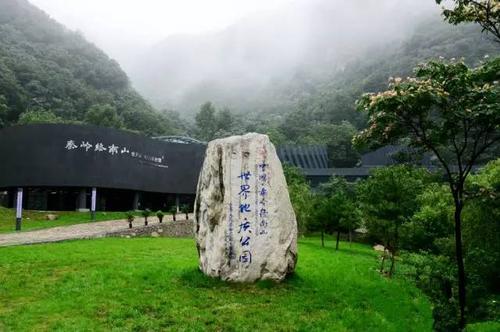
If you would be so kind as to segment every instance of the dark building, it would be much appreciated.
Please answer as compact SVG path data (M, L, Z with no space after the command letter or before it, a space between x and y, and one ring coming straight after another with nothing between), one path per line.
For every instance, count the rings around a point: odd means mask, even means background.
M154 209L166 209L174 205L193 203L195 195L198 176L204 157L205 145L190 139L164 137L153 139L127 131L83 125L44 124L38 125L15 126L0 130L0 202L10 207L15 206L17 188L23 188L23 207L28 209L45 210L88 210L91 206L92 188L96 188L96 210L120 211L147 208Z
M23 195L22 208L34 210L89 210L92 206L92 196L95 191L95 209L102 211L120 211L141 209L162 210L185 204L192 205L195 199L196 187L207 144L190 138L169 136L165 137L150 138L127 131L84 125L46 124L38 125L15 126L0 130L0 205L11 207L16 206L16 194L20 188ZM372 169L397 163L402 154L411 154L402 147L389 146L364 154L358 167L346 168L329 168L327 146L279 146L276 150L282 163L300 167L313 187L326 182L334 175L341 176L350 181L368 177ZM428 157L425 161L430 167L431 162Z
M397 164L403 161L408 161L421 165L430 169L435 169L432 159L429 154L421 155L416 153L408 147L392 145L388 145L362 155L360 161L356 167L344 168L333 168L329 167L327 148L326 146L282 146L277 149L278 154L282 163L291 165L300 168L305 176L313 187L328 181L333 175L342 177L350 181L355 181L369 176L371 171L376 168Z

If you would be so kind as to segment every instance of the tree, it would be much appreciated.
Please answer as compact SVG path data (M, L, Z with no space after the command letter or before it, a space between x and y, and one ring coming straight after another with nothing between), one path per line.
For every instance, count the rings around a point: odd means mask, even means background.
M464 187L465 181L482 155L492 149L500 140L500 86L498 82L500 78L500 57L471 70L462 62L432 61L415 69L415 77L404 80L398 78L394 80L387 91L376 94L365 94L357 104L358 110L367 113L369 117L368 128L355 137L355 143L371 142L378 144L387 144L405 138L409 140L412 147L433 153L444 170L454 204L454 218L455 246L458 276L458 289L460 308L460 327L465 327L466 284L462 245L462 212L465 204Z
M358 185L358 193L362 208L366 217L365 222L369 235L374 239L381 242L388 252L391 264L388 274L391 277L394 271L395 260L400 248L400 232L402 226L410 221L418 207L416 198L423 190L430 178L426 170L405 165L396 165L384 168L376 169L369 178ZM385 254L381 264L380 271L384 272Z
M285 165L284 168L284 172L287 183L290 198L296 217L299 232L303 234L307 229L307 224L311 218L311 214L313 210L313 196L311 189L304 176L298 168Z
M61 118L56 116L53 112L46 110L40 109L42 110L34 110L22 113L18 121L18 124L29 124L50 123L64 123L64 120Z
M440 183L432 183L427 185L424 191L416 197L418 205L418 209L411 218L409 222L404 224L401 230L401 248L407 250L417 252L423 250L433 253L440 253L439 241L444 238L447 238L453 235L453 200L451 195L447 186Z
M218 131L221 131L229 133L232 131L234 123L234 117L230 110L231 109L225 108L217 112L216 117L216 126Z
M0 95L0 128L4 127L7 123L8 109L6 98L2 95Z
M446 21L452 24L459 24L465 22L471 22L479 24L483 30L493 34L496 39L496 41L500 43L500 0L454 0L454 5L451 9L447 8L443 8L443 14ZM443 0L436 0L437 5L443 3Z
M333 233L334 231L339 229L339 216L337 208L335 204L335 200L331 197L325 197L318 194L313 201L313 210L311 214L311 219L307 226L309 231L319 231L321 235L321 243L324 248L324 236L326 232L326 234ZM336 249L338 249L338 238L337 243Z
M320 185L320 193L325 196L330 198L330 204L332 204L335 210L332 216L336 218L334 225L337 233L336 249L338 250L340 237L340 233L343 232L348 234L349 241L352 242L352 231L356 229L361 223L361 212L358 205L356 194L356 189L355 184L349 183L342 177L333 176L327 183Z
M500 274L500 158L489 163L478 172L469 178L466 184L467 194L469 201L464 210L464 258L468 281L468 305L468 313L475 318L489 319L494 320L498 315L499 308L491 305L497 300L500 290L498 280Z
M215 136L216 131L217 129L216 110L211 102L207 102L201 106L200 111L196 114L195 118L195 122L198 129L198 133L197 137L203 140L208 141L212 140Z
M106 127L119 129L124 127L122 116L121 118L117 113L116 108L108 104L103 105L95 105L90 108L87 112L85 116L85 122L91 124Z

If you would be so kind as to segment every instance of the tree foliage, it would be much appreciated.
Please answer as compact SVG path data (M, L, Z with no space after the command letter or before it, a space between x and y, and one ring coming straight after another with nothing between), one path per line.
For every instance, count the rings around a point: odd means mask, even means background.
M466 22L471 22L479 24L483 29L483 31L487 31L493 35L498 43L500 43L500 0L454 0L454 6L450 8L443 8L443 13L445 20L452 24L458 24ZM436 0L437 5L443 3L443 0Z
M53 112L41 109L34 111L30 111L22 113L18 121L19 124L33 124L54 123L64 123L65 121L61 118L55 115Z
M23 124L30 119L36 120L35 112L45 112L37 118L51 121L56 118L71 122L85 122L87 113L97 107L112 107L123 120L123 127L152 135L174 133L175 129L166 117L163 117L132 89L126 76L117 63L78 34L70 31L24 0L2 0L0 4L0 127L17 123L24 113L31 113L23 117ZM55 118L48 119L46 111L54 114ZM118 126L113 121L112 126Z
M103 105L95 105L89 108L85 116L84 121L90 124L112 128L116 128L119 129L124 127L123 119L117 113L116 108L108 104Z
M412 217L418 209L417 196L422 193L425 187L430 180L430 176L426 170L404 165L397 165L375 170L367 180L360 183L358 187L358 194L365 217L365 224L371 238L380 243L385 247L388 252L391 263L388 273L389 277L393 274L396 257L401 249L401 230L402 226L410 222ZM382 261L381 267L381 271L384 271L384 261Z
M462 243L462 212L465 205L465 181L477 163L481 161L481 157L496 148L500 138L500 58L496 58L476 68L470 68L461 61L432 61L415 69L416 77L404 79L396 78L391 83L389 90L375 94L365 94L358 103L358 109L369 114L368 128L362 131L354 140L359 144L366 142L385 144L404 138L410 141L411 146L434 154L445 172L454 204L455 249L458 273L460 313L460 326L465 327L466 285Z
M309 185L304 176L298 168L285 165L284 168L284 172L287 183L290 199L296 216L299 232L304 234L307 229L313 209L313 196L310 185Z

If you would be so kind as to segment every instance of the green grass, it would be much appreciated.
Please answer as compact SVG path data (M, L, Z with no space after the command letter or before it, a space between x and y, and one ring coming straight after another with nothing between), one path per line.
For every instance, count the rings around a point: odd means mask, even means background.
M53 212L59 216L58 220L50 221L46 220L46 215L52 212L33 211L23 210L22 231L29 231L39 229L49 228L59 226L63 226L91 222L91 217L89 212L63 211ZM0 207L0 233L15 232L15 210ZM124 212L96 212L96 221L126 219L126 216Z
M467 325L467 332L496 332L500 331L500 321L487 321L489 322L484 322L471 324Z
M299 260L296 273L283 283L261 282L254 284L230 284L206 277L198 271L196 251L193 239L151 238L137 238L133 239L110 238L5 248L0 248L0 331L36 330L83 331L123 330L146 331L178 330L193 331L211 330L216 331L431 331L432 323L430 304L414 286L398 279L387 279L376 272L377 254L366 245L341 243L341 251L332 250L333 242L329 240L327 248L321 248L318 239L304 239L299 242Z

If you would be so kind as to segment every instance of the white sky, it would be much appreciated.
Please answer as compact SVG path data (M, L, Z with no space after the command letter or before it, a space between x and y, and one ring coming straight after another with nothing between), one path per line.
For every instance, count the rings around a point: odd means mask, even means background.
M197 34L221 29L252 13L271 10L294 0L28 0L33 4L47 13L53 18L71 29L81 31L85 37L122 63L126 65L128 54L135 45L140 50L148 45L153 44L172 34Z

